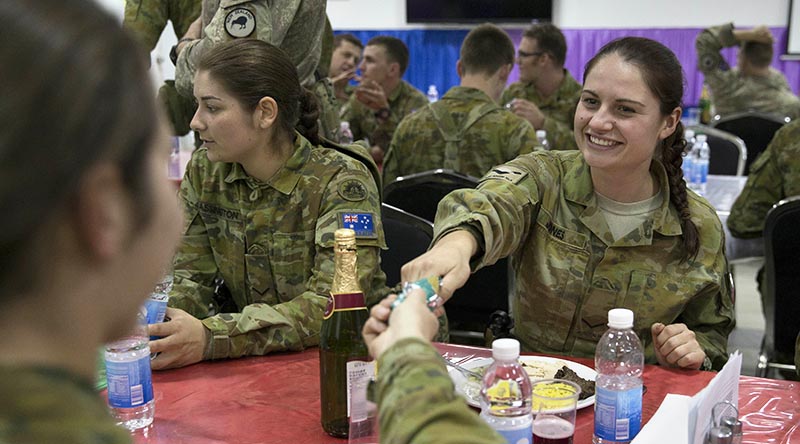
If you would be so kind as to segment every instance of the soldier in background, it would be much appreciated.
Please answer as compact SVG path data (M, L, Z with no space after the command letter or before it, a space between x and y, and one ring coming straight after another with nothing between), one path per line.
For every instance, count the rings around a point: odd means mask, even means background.
M696 46L699 68L705 76L705 81L710 90L715 113L724 116L730 114L752 110L788 116L794 119L800 117L800 100L792 91L782 73L770 67L773 56L773 36L767 27L762 25L752 29L734 29L733 23L708 28L701 32L696 39ZM739 45L738 60L738 67L731 69L720 53L721 48Z
M117 20L91 0L3 0L0 4L0 40L13 43L0 46L0 167L0 208L6 216L0 223L0 295L3 305L0 320L6 329L0 341L0 442L20 444L80 444L93 443L120 444L133 442L128 431L116 425L95 386L98 350L103 344L122 338L133 328L140 307L167 268L179 238L181 223L174 190L164 174L169 145L167 126L154 99L146 64L136 41L121 29Z
M497 104L514 63L514 45L504 30L486 23L475 28L464 38L456 68L461 80L460 85L452 88L437 102L425 106L403 120L395 132L387 153L383 170L384 184L390 183L400 176L440 168L452 169L458 172L480 178L493 167L511 160L521 154L532 151L536 143L535 132L530 124Z
M355 73L361 59L361 54L364 48L362 42L352 34L339 34L334 37L333 44L334 48L329 71L329 76L334 87L335 95L341 107L346 104L353 92L354 88L350 83L351 80L361 81Z
M123 27L132 32L135 38L141 42L142 46L148 54L153 51L168 21L171 22L176 36L183 36L188 30L191 24L199 17L201 10L201 0L126 0L124 14ZM172 125L173 135L181 136L189 132L189 124L196 105L192 98L181 96L176 90L174 80L168 80L159 88L158 99L162 104Z
M397 38L386 36L378 36L371 39L365 47L362 61L359 67L362 76L360 84L356 87L353 94L341 111L341 120L349 122L355 140L367 139L371 147L370 151L376 163L381 164L396 127L403 118L428 103L427 97L421 92L402 79L409 62L409 52L405 44Z
M772 207L782 199L800 194L800 120L795 120L779 129L766 149L753 164L744 188L734 203L726 222L733 236L746 239L762 237L767 214ZM758 271L757 279L762 297L762 308L765 292L764 267Z
M252 38L261 40L279 47L285 51L296 67L302 85L311 88L315 81L314 73L320 60L322 48L322 38L325 27L325 15L326 0L247 0L221 3L220 0L203 0L202 14L179 41L174 50L177 56L176 73L176 87L181 94L190 98L193 94L192 84L195 76L197 63L204 53L221 43L239 38Z
M317 126L318 109L313 93L301 87L295 67L283 50L259 40L241 39L223 43L208 51L198 64L194 87L199 106L191 125L204 143L193 155L179 192L186 218L184 237L174 261L174 285L166 314L171 321L150 326L151 335L164 337L151 342L151 351L161 353L151 362L154 369L185 366L205 359L220 359L301 349L318 345L320 328L333 274L333 232L339 228L355 228L359 246L358 261L360 284L369 303L375 303L385 289L385 276L379 267L379 250L385 246L380 215L380 197L371 158L343 147L321 147ZM223 278L230 295L215 297L215 277Z
M402 280L410 281L429 276L443 276L441 296L446 299L466 282L472 271L512 255L517 285L511 305L515 318L514 334L526 351L586 357L594 356L597 342L606 330L607 310L620 306L635 311L635 329L645 346L645 361L672 367L718 369L727 361L727 338L734 324L733 304L728 283L723 230L715 211L703 198L687 192L680 165L686 144L680 119L683 84L682 68L674 54L662 44L648 39L629 37L609 42L587 63L584 88L575 114L574 135L580 151L537 151L492 169L476 188L453 191L439 203L432 249L402 268Z
M517 61L519 69L519 81L512 84L502 95L501 103L509 107L513 112L529 121L535 129L542 129L546 131L550 149L564 150L577 148L572 132L575 108L582 88L564 67L567 48L563 33L554 25L546 23L533 25L524 32L517 54Z

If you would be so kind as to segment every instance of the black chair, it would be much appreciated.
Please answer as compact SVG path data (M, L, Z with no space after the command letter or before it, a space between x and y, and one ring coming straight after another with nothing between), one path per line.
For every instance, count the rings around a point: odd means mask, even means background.
M433 238L433 223L385 203L382 206L382 219L385 237L388 249L381 251L381 267L387 277L387 285L393 287L401 281L400 270L403 265L425 252L428 248Z
M709 174L720 175L732 175L739 176L743 175L747 157L747 149L745 143L741 138L722 130L703 125L693 125L686 128L693 130L696 135L703 134L707 136L707 140L710 150Z
M750 111L739 113L724 116L715 116L710 123L711 126L735 135L741 138L747 146L747 156L744 174L749 174L750 166L766 148L769 143L772 139L776 131L791 120L790 118L773 114Z
M432 222L434 221L437 207L440 200L451 191L461 188L475 188L478 183L478 179L471 176L460 174L452 170L442 169L437 169L399 177L393 182L384 186L384 202Z
M798 294L800 287L800 273L797 268L800 263L800 232L797 228L800 224L800 196L794 196L778 202L767 214L764 231L765 249L765 283L766 293L763 298L766 324L757 369L758 376L765 377L769 374L770 369L795 370L794 360L795 342L800 330L800 298Z

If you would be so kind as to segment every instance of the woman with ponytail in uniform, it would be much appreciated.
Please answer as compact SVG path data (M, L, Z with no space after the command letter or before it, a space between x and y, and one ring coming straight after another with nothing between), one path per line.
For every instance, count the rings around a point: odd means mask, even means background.
M356 154L339 147L321 147L317 129L318 108L313 94L301 87L295 68L283 50L258 40L244 39L221 44L202 57L194 83L194 95L199 107L190 125L204 144L193 155L179 191L186 218L183 239L174 261L174 284L167 312L168 322L151 326L150 333L161 338L150 343L152 352L161 352L153 362L153 369L180 367L200 361L301 349L318 345L320 328L333 274L333 242L335 229L353 226L357 234L360 284L368 300L376 298L376 291L384 288L385 278L378 265L380 248L385 247L380 218L379 190L367 164Z
M726 278L727 268L722 227L714 209L702 198L686 189L680 168L685 144L680 118L683 87L682 69L675 55L662 44L644 38L623 38L606 44L586 66L583 89L574 119L574 135L580 151L552 151L527 154L489 172L476 189L454 191L440 203L435 223L435 247L403 267L403 281L434 275L443 275L444 299L465 283L471 271L511 255L516 273L516 287L512 305L516 326L514 333L526 351L592 357L599 338L606 329L607 311L618 306L632 309L635 314L635 329L644 343L647 362L683 368L719 369L727 361L726 339L734 324L733 304Z

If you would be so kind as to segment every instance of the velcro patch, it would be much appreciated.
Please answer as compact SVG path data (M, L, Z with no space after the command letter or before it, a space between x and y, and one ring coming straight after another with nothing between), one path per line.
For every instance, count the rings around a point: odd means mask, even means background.
M523 180L528 174L528 172L516 167L506 165L502 165L494 168L487 173L482 180L487 180L494 179L505 180L510 182L516 184Z
M338 188L338 193L343 199L354 202L364 201L368 195L367 187L363 181L355 178L351 178L343 181Z
M225 30L231 37L238 38L244 38L250 36L255 31L256 23L254 14L248 9L239 7L228 12L225 18Z
M339 228L348 228L354 230L355 234L357 238L376 238L377 236L374 225L374 213L367 212L363 213L347 212L341 212L339 215Z

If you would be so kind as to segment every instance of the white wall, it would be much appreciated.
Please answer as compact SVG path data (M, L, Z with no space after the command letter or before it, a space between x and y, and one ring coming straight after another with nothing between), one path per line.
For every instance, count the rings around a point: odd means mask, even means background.
M786 26L788 22L789 0L553 0L553 22L563 28L695 28L733 21L738 26L752 26L763 24L770 26ZM334 29L397 29L441 27L428 25L408 25L405 21L405 0L328 0L327 10Z

